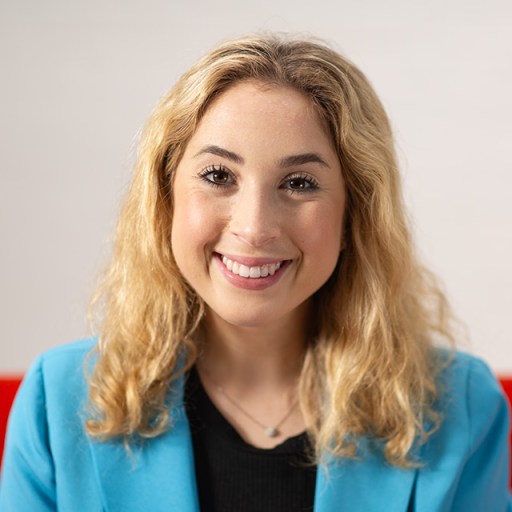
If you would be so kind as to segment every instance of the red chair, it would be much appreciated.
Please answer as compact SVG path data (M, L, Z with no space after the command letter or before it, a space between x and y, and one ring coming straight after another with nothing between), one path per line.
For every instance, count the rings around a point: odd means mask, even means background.
M21 377L17 376L13 376L9 377L0 377L0 463L1 463L3 452L7 421L11 406L21 381Z
M6 425L10 409L21 380L21 377L16 377L0 377L0 463L2 457L4 445L4 441L6 430ZM507 397L512 411L512 377L507 378L500 378L500 382ZM511 466L512 464L512 431L511 433L510 441L511 455ZM510 486L512 487L512 470Z
M509 402L509 409L511 413L511 424L512 422L512 376L505 378L504 377L500 378L500 382ZM510 438L510 463L511 467L510 476L510 486L512 490L512 429L511 427Z

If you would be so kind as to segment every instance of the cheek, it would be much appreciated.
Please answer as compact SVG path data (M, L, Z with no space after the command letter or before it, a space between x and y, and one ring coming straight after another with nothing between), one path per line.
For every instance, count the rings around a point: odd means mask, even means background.
M174 207L171 240L174 254L177 260L182 260L190 257L192 253L202 250L209 243L214 241L222 228L220 225L218 214L215 216L215 207L210 199L201 194L189 194L178 197L175 201Z
M297 235L300 240L305 257L313 258L319 262L335 265L337 261L343 245L343 209L336 205L319 207L307 213L304 217L302 222L296 224L296 228L301 230Z

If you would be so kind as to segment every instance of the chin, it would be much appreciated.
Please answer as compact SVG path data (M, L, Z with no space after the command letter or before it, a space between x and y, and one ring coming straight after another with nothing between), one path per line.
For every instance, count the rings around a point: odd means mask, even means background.
M300 323L305 316L309 304L307 300L298 305L294 305L290 308L278 308L276 303L272 302L256 305L248 301L245 303L239 303L235 308L224 309L221 311L208 307L208 315L215 325L225 324L235 328L246 329L252 329L287 326L291 327Z
M269 326L273 321L268 315L241 314L235 315L222 315L214 314L215 317L222 322L234 327L241 328L251 329L265 327Z

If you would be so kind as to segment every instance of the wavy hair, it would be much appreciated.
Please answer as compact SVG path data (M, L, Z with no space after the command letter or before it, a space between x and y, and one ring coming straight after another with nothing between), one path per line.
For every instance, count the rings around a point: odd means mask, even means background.
M319 462L326 453L347 457L357 456L358 438L364 435L381 442L388 462L400 466L415 464L410 455L417 439L426 439L441 421L434 404L439 392L436 378L441 364L433 343L439 338L452 342L449 309L444 296L432 275L417 262L401 196L401 187L390 124L381 103L365 76L349 61L322 43L273 35L238 39L218 46L184 74L153 111L142 134L134 178L120 215L113 258L93 302L104 311L96 361L89 379L90 416L86 424L87 432L101 439L157 436L172 426L169 415L168 393L178 377L195 363L199 352L193 336L201 326L205 305L181 275L174 260L171 243L173 175L188 142L211 101L239 81L252 80L293 88L306 94L328 126L340 160L347 196L344 252L331 278L314 296L316 312L312 340L308 345L299 385L300 403Z

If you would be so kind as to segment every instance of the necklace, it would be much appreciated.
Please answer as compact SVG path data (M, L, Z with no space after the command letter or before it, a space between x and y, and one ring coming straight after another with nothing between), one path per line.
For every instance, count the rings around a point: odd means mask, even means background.
M221 394L236 408L245 416L264 430L265 434L270 438L274 438L280 435L280 428L288 418L296 407L298 402L297 397L293 402L279 422L274 425L266 425L261 422L240 405L237 401L228 394L226 392L223 387L217 385L203 369L203 372L214 386L217 391Z

